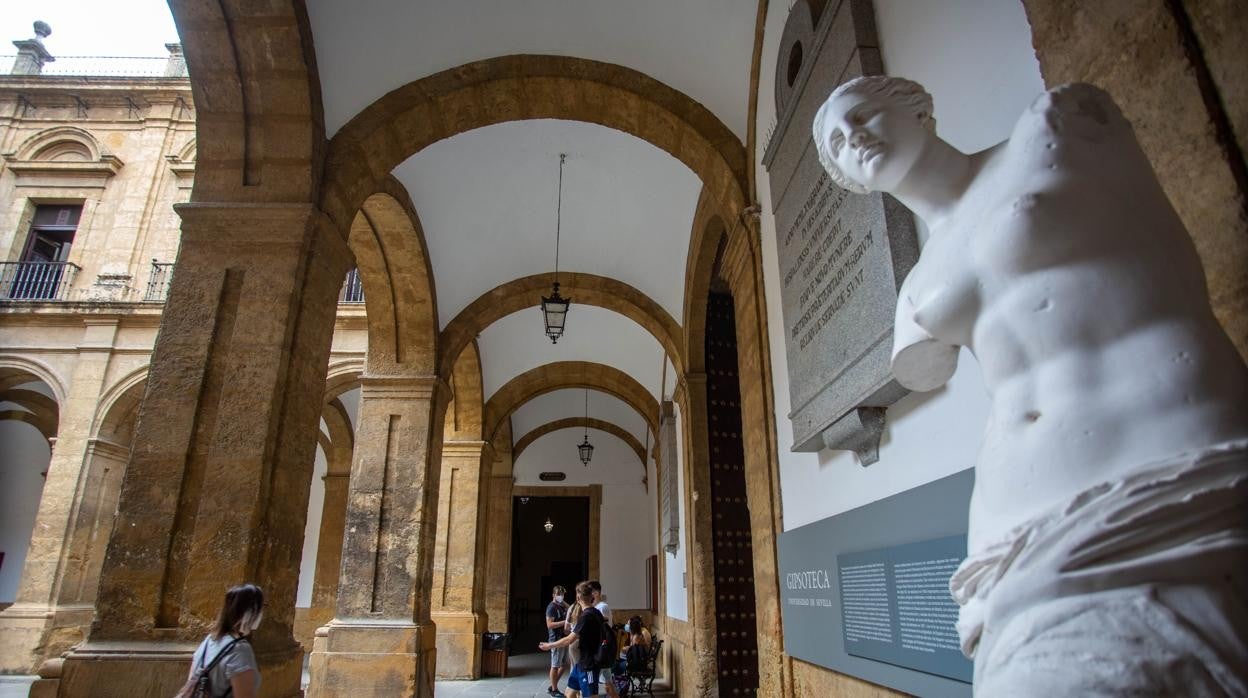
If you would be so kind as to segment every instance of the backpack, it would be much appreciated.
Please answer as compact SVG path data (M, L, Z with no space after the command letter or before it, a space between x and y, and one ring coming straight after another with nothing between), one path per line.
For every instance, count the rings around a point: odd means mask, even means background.
M231 652L237 643L246 640L243 638L235 638L221 650L211 662L205 667L201 658L201 667L196 670L179 691L173 698L212 698L213 692L210 677L210 672L227 654ZM224 695L229 696L232 692L231 686Z
M600 669L613 667L618 657L618 644L615 631L603 615L599 614L602 630L602 639L594 655L594 667Z

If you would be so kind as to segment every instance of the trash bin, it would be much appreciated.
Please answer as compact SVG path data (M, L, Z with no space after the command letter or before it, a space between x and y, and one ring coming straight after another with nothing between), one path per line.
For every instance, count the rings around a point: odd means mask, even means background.
M487 633L482 634L483 675L488 676L507 677L508 651L511 641L511 635L507 633Z

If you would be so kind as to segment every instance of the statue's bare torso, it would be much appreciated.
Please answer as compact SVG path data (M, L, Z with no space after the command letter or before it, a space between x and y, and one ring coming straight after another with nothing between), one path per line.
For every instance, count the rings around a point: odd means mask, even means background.
M909 320L946 350L965 345L977 356L993 406L978 462L970 522L971 551L1098 483L1117 480L1164 457L1248 436L1248 370L1211 314L1200 264L1184 228L1162 193L1129 128L1101 92L1082 94L1076 86L1042 96L1020 120L1010 141L974 156L975 177L954 209L932 225L930 239L901 290L899 325Z

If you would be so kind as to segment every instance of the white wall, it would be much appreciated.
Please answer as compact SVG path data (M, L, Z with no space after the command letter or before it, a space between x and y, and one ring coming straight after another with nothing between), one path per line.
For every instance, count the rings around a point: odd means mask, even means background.
M679 508L679 531L678 538L680 544L675 554L668 554L665 550L662 558L665 565L665 597L666 615L679 620L688 620L688 602L686 581L688 536L687 516L684 495L686 487L684 473L684 451L683 418L679 406L675 406L676 426L677 478L678 484L677 491L674 496Z
M649 602L646 592L646 558L657 552L656 515L652 498L641 483L646 472L632 449L613 435L593 429L589 429L589 439L595 448L590 464L586 467L579 462L576 449L585 434L582 429L566 429L547 434L537 439L524 450L513 466L515 484L519 486L569 486L602 485L602 499L600 541L600 580L612 608L630 609L645 608ZM559 482L542 482L538 476L542 471L562 471L568 478Z
M878 463L863 469L848 452L792 453L792 427L787 415L791 407L781 305L775 222L767 173L761 164L768 130L775 123L774 78L778 46L789 3L771 3L766 22L758 99L758 190L762 210L762 245L776 410L784 526L787 530L852 509L973 466L989 406L976 363L964 349L957 372L947 386L933 393L909 396L889 409ZM979 150L1006 138L1019 114L1044 89L1023 8L1018 0L875 0L880 45L887 73L920 81L934 97L938 133L955 146L967 151Z
M14 420L1 420L0 425L0 551L5 554L0 570L0 603L14 602L45 480L43 475L48 469L51 454L44 436L32 425ZM12 403L0 402L0 410L21 409Z

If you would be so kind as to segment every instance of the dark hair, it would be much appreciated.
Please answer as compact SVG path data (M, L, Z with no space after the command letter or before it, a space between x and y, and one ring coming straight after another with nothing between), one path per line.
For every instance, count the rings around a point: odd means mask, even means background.
M598 580L590 580L585 584L588 584L591 589L596 592L601 593L602 587Z
M264 608L264 593L259 586L249 583L245 583L231 588L226 592L224 602L219 616L213 629L213 637L218 639L225 635L243 631L241 625L249 625Z
M552 594L558 595L561 599L562 597L566 596L566 590L563 586L559 585L555 585L552 590Z
M631 634L640 634L644 627L642 619L639 615L634 615L629 620L629 629Z

